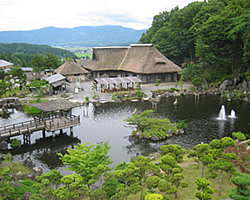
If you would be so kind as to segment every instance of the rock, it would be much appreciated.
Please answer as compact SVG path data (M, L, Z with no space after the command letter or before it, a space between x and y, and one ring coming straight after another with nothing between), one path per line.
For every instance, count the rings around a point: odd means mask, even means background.
M4 158L2 153L0 153L0 162L4 160Z
M235 89L236 88L232 85L233 86L228 86L227 85L226 90L231 91Z
M156 141L160 139L155 135L152 135L151 140L152 140Z
M17 171L19 172L16 174L16 179L18 180L23 178L23 173L21 171Z
M118 93L117 98L118 99L121 101L123 100L122 95L121 97L120 93Z
M185 132L186 131L182 128L181 130L180 128L180 134L184 134Z
M22 200L29 200L29 199L32 194L33 193L27 192L26 191L22 198Z
M147 134L143 137L146 139L149 139L149 136Z
M10 179L8 180L14 180L14 173L12 172L9 173Z
M136 97L137 95L137 93L133 92L132 91L129 95L129 97Z
M249 98L247 97L245 97L241 100L246 101L248 102L249 100Z
M19 183L12 181L10 184L14 186L18 186L16 187L20 186L20 183Z
M156 98L156 95L153 91L152 94L152 98Z
M169 97L170 95L170 94L167 90L165 93L164 92L162 96L165 97Z
M244 91L248 89L248 84L245 80L242 84L242 90Z
M174 133L175 132L171 129L170 128L169 133L173 135Z
M31 172L26 174L25 173L24 177L30 179L31 180L35 180L35 175Z
M155 165L159 165L159 162L155 162Z
M27 158L23 161L23 164L26 168L31 169L34 167L35 167L35 165L31 159L30 158L28 154Z
M38 176L42 175L42 168L38 167L33 167L33 172L36 173L34 174Z
M226 89L227 86L231 86L233 83L233 82L229 80L225 80L220 86L220 92L223 94Z
M155 160L155 157L153 156L149 158L151 162L152 161Z
M5 157L5 160L13 160L13 156L12 155L8 153L9 154L7 154L3 157Z
M179 135L180 131L178 130L176 130L175 133L175 135Z
M0 144L0 150L7 150L8 148L8 143L5 141L1 141Z

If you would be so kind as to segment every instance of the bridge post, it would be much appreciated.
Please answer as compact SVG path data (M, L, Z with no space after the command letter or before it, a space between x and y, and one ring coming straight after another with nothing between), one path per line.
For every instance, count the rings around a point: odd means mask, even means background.
M63 134L63 129L60 129L60 134Z
M45 133L45 129L42 130L43 138L47 137L46 136Z
M73 127L70 127L70 136L73 137Z

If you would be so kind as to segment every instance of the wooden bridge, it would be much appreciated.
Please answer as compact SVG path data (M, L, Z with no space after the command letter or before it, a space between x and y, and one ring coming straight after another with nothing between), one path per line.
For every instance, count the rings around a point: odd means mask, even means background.
M53 137L54 135L56 130L61 130L65 128L72 128L72 127L80 124L80 116L76 116L68 114L64 115L66 116L60 116L54 115L42 120L39 118L34 119L29 121L21 122L0 127L0 141L3 140L9 139L16 136L23 135L24 141L24 143L30 143L30 135L34 132L42 130L43 131L43 135L45 138L45 131L50 132L52 132Z

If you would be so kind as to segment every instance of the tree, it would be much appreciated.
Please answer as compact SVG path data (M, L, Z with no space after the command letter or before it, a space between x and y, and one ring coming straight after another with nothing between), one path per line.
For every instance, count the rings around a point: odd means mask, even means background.
M237 200L249 200L250 192L249 185L250 187L250 175L248 174L237 172L231 177L233 178L230 179L233 184L236 185L236 188L232 189L229 191L229 195L232 199Z
M202 165L202 173L201 178L203 178L204 170L204 166L213 162L214 161L212 157L210 155L210 145L208 144L199 144L195 146L187 155L190 159L190 157L195 157L195 161L197 162L197 169L199 168L199 164L201 161Z
M146 180L147 180L149 172L151 174L158 174L160 173L160 169L155 164L151 163L148 157L141 156L139 155L134 161L135 166L138 168L138 174L140 175L141 179L141 194L140 199L142 200L143 198L143 194Z
M57 189L54 193L60 199L77 199L80 197L85 197L90 195L90 191L88 187L82 185L83 179L80 174L70 174L72 175L67 175L61 178L61 182L65 185Z
M148 193L145 198L145 200L163 200L164 199L162 195L154 193L152 194Z
M208 200L212 199L212 195L214 192L214 190L209 187L210 183L207 179L203 178L196 178L197 191L198 190L200 190L196 192L195 195L198 199L203 200Z
M52 53L46 53L45 62L44 61L45 69L55 69L59 67L62 63L58 57Z
M33 71L38 71L36 72L41 71L44 69L45 63L45 57L43 55L35 54L31 61L30 60L30 65L33 69Z
M141 189L141 187L138 183L139 179L139 175L137 174L138 170L138 169L134 163L130 162L127 163L123 162L124 163L119 163L115 169L115 170L113 173L116 178L121 182L123 183L120 187L125 188L120 191L123 192L125 196L125 200L127 200L127 196L130 194L134 194L138 193ZM118 193L117 195L119 195Z
M94 172L94 171L100 164L107 165L108 165L112 163L110 156L107 155L111 147L108 144L108 142L104 142L96 145L89 145L89 143L81 144L79 142L78 146L73 146L76 148L67 150L68 154L63 155L59 152L58 154L63 163L69 165L68 170L70 170L74 171L80 175L82 176L82 183L87 185L89 187L88 188L98 180L98 178Z
M217 158L214 163L208 165L209 171L220 171L220 175L219 192L219 196L221 195L222 181L223 176L223 172L229 172L231 173L235 171L234 165L232 164L231 160L235 160L237 158L235 153L226 153L226 149L230 146L235 146L235 141L229 137L225 137L219 140L215 140L215 142L211 141L210 146L215 147L221 149L220 154L215 156L219 158ZM215 152L218 153L218 151ZM215 175L214 173L213 175Z
M165 145L161 146L160 150L162 151L162 155L170 154L171 155L175 158L178 163L180 163L181 162L186 151L187 150L183 148L179 145L175 145L169 144L170 145Z
M25 84L26 82L26 75L22 69L20 68L22 67L13 66L13 68L12 66L8 72L8 74L12 76L12 77L15 81L16 82L21 84L19 85Z

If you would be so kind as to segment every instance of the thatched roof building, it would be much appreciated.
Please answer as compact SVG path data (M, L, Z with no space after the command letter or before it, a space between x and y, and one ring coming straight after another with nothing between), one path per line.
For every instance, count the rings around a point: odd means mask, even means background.
M27 74L27 79L28 81L35 80L35 79L44 77L46 75L42 72L38 72L32 71Z
M92 60L84 65L84 69L85 68L92 71L94 78L98 77L102 77L102 75L107 74L112 77L117 76L137 76L145 82L154 82L158 79L161 79L162 82L175 81L177 78L177 73L183 70L178 66L168 59L155 48L154 48L152 44L133 44L127 47L97 47L93 48L93 53Z
M86 74L89 72L86 70L77 63L75 61L71 60L68 60L62 65L53 72L58 73L59 73L67 78L71 81L78 81L78 80L80 76L82 80L85 80L85 74Z

